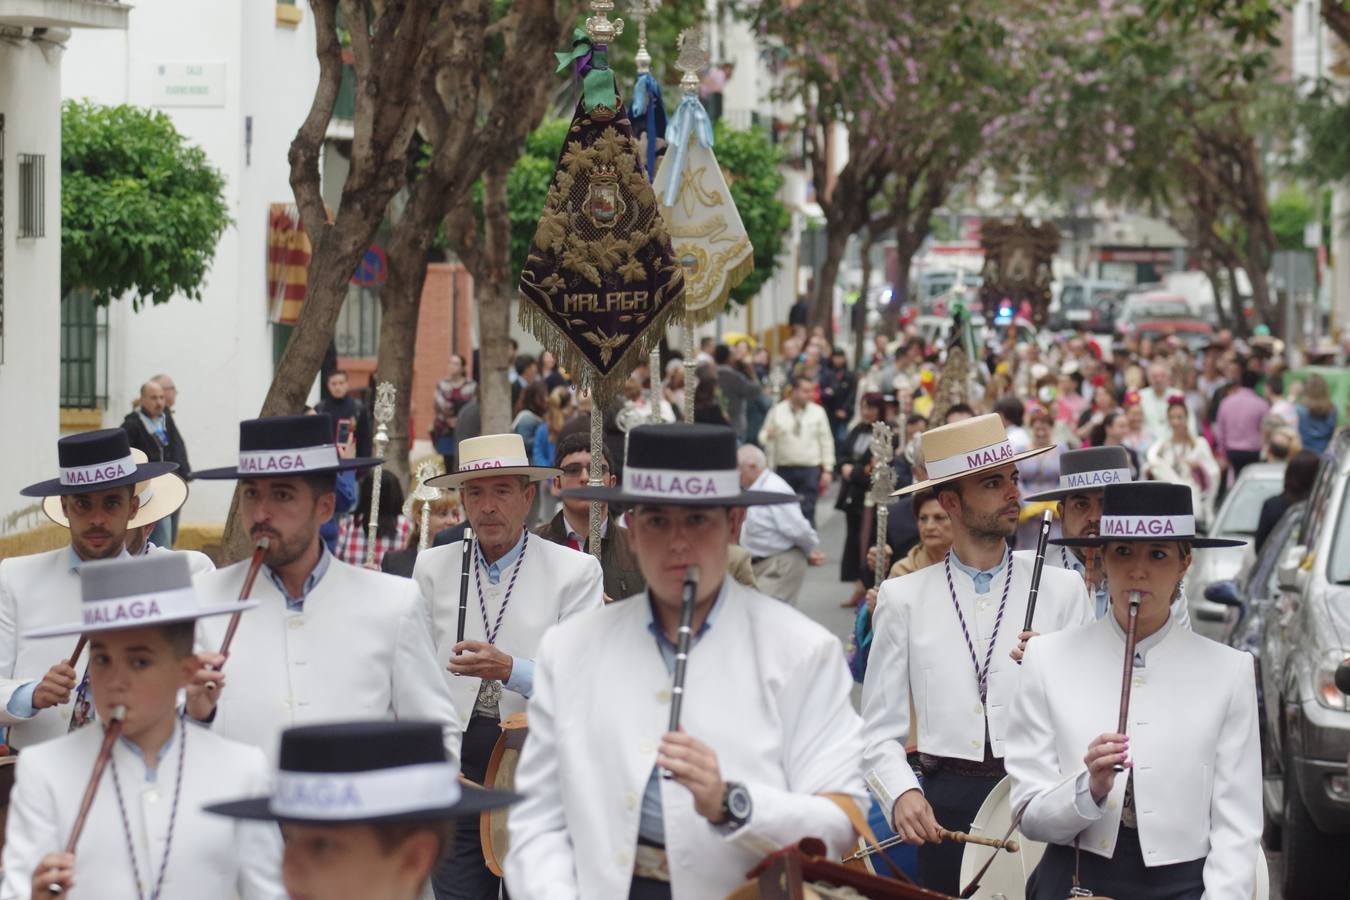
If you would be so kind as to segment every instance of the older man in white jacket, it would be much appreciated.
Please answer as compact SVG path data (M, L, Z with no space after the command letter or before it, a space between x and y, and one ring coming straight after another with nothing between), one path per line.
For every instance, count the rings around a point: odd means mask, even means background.
M862 747L859 720L849 700L850 684L839 640L794 609L725 577L727 547L745 505L793 502L783 494L740 490L734 433L719 426L651 425L632 430L622 488L581 488L572 496L634 504L632 537L649 591L560 624L545 636L537 659L528 738L517 771L516 789L527 798L510 813L511 849L506 860L506 886L514 898L693 900L724 896L745 881L745 873L771 852L808 836L822 838L838 856L855 840L851 817L865 796L859 766ZM678 665L682 614L689 623L687 664ZM671 704L674 696L683 698L679 728L671 728ZM690 568L702 576L686 593L684 586Z

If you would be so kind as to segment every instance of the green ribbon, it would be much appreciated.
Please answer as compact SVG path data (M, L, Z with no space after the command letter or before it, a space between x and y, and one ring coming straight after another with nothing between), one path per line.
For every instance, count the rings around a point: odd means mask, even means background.
M585 29L574 29L572 50L554 53L558 61L557 73L562 73L572 67L582 79L584 109L588 114L599 108L615 112L617 91L614 73L608 66L607 49L595 47Z

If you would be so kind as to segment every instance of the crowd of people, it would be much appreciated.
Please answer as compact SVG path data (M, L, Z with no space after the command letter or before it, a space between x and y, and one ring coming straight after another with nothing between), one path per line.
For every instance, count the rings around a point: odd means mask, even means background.
M513 415L507 432L483 434L471 364L452 358L428 436L443 465L430 501L384 470L374 510L369 415L338 370L326 375L324 402L306 414L244 421L229 464L190 471L162 381L150 382L123 428L65 436L56 445L56 476L26 489L70 535L56 551L0 561L0 717L19 756L5 839L1 896L39 896L97 885L105 896L494 898L695 898L727 896L763 858L812 837L836 860L877 833L899 835L918 857L895 860L940 894L963 894L961 844L951 842L1004 780L1024 836L1047 846L1025 894L1250 898L1261 858L1261 776L1251 658L1191 632L1184 576L1197 553L1242 542L1204 534L1226 489L1256 460L1286 460L1285 490L1261 511L1264 528L1307 492L1340 418L1322 378L1291 379L1272 341L1220 335L1198 352L1172 340L1101 346L1083 334L1036 340L1014 331L969 361L912 333L881 340L855 365L819 331L796 325L775 348L705 339L696 352L693 425L673 422L684 409L684 359L637 370L606 410L599 485L591 484L590 402L549 355L512 354ZM255 553L227 567L151 539L184 502L186 476L239 483L238 513ZM825 564L819 501L830 496L840 513L842 603L858 612L852 648L796 609L809 567ZM891 458L872 452L876 422L896 432ZM1055 522L1042 569L1033 552L1046 511ZM894 467L893 496L874 496L878 462ZM1115 725L1124 660L1135 698ZM86 771L96 787L106 764L110 780L81 814ZM600 546L592 546L591 510L599 509ZM510 805L506 819L477 818Z

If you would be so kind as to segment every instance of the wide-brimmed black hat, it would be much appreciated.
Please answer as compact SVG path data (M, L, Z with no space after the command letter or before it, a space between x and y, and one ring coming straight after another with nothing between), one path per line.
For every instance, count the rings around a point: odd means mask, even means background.
M332 473L343 470L369 468L381 464L383 460L375 457L341 458L337 448L335 427L330 415L319 414L282 416L245 420L240 423L239 456L237 466L194 471L194 478L210 480L223 480Z
M695 424L655 424L638 426L628 432L628 446L621 485L613 487L585 487L563 491L564 497L613 503L718 507L784 504L797 501L796 495L776 492L742 490L740 483L735 432L726 426Z
M1052 539L1049 543L1072 547L1099 547L1111 542L1124 541L1185 541L1195 548L1237 547L1247 544L1243 540L1197 537L1191 488L1182 484L1149 481L1107 485L1104 490L1103 512L1098 537Z
M79 621L26 630L21 634L25 639L95 633L133 628L154 627L192 621L200 618L237 613L258 606L257 601L243 601L202 605L194 589L189 561L182 553L152 553L130 558L90 561L80 565L81 608Z
M457 769L447 760L441 724L415 721L360 721L288 728L282 733L278 765L272 796L255 797L205 806L205 811L235 818L320 824L383 823L434 821L470 816L519 801L518 794L478 788L459 782Z
M89 493L138 483L175 470L179 467L172 462L137 463L132 455L127 433L123 429L114 428L69 435L58 440L58 477L33 484L20 490L21 495L32 497L63 496Z
M1122 446L1103 446L1066 451L1059 457L1059 488L1024 497L1023 502L1038 502L1064 500L1071 493L1104 489L1107 485L1128 483L1132 481L1132 472L1127 451Z

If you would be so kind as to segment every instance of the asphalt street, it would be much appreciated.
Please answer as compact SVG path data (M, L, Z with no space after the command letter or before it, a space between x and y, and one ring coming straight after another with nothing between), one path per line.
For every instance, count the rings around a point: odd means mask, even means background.
M852 611L839 607L851 594L852 586L839 580L839 564L845 537L844 516L833 507L837 489L832 489L816 506L816 525L827 560L823 566L809 568L799 600L799 609L834 633L847 645L853 626L854 617ZM1272 900L1281 900L1278 889L1279 871L1279 853L1267 853L1270 866ZM854 704L860 703L860 689L854 688Z

